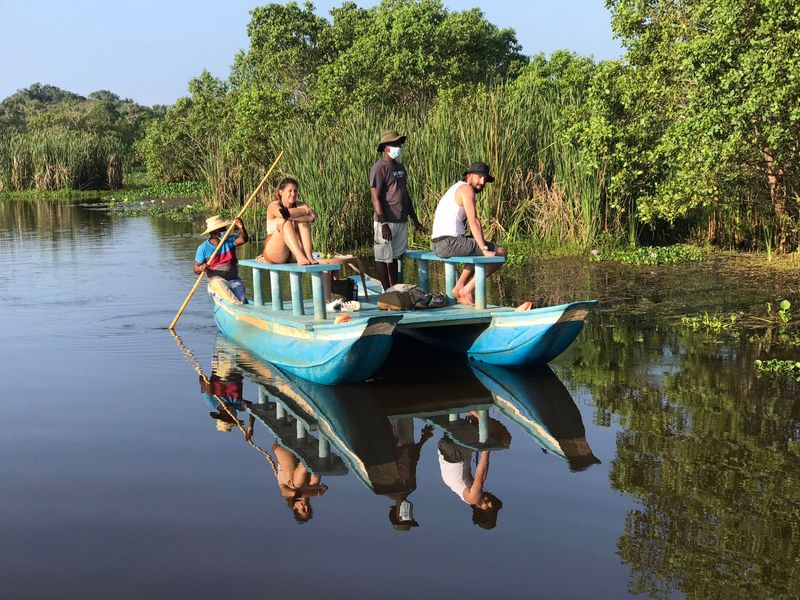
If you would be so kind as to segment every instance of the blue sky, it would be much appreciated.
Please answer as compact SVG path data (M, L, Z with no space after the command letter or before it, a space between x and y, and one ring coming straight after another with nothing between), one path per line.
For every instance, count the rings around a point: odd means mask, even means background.
M170 104L187 93L187 82L205 68L217 77L226 78L235 53L247 47L246 26L249 20L249 9L268 2L237 0L0 0L0 100L35 82L51 84L84 95L99 89L106 89L145 105ZM444 4L452 12L478 6L488 20L500 27L514 29L526 55L565 48L600 59L618 58L622 52L618 42L612 38L608 13L602 0L445 0ZM342 0L318 0L314 4L319 14L328 16L329 8L342 5ZM360 7L377 5L377 0L356 0Z

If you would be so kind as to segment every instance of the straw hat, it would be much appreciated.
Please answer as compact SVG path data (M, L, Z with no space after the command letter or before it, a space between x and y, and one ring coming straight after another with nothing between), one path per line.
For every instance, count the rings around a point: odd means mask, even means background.
M385 145L402 145L406 140L406 135L401 135L395 130L388 130L381 133L380 140L377 149L378 152L383 152Z
M206 228L201 235L204 236L210 233L210 232L225 228L227 228L233 221L224 219L219 215L214 215L206 219Z

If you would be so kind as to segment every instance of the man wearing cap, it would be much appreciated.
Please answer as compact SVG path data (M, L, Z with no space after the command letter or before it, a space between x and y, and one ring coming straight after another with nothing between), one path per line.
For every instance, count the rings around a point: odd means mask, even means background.
M375 260L379 278L385 290L398 282L398 259L407 251L407 221L410 216L416 230L425 233L427 229L419 222L407 188L407 175L404 165L397 160L401 153L401 147L407 137L392 129L382 133L377 149L383 156L372 166L369 177L371 197L374 213L373 223Z
M488 165L482 162L475 162L463 173L462 180L450 187L440 199L436 209L432 230L432 247L437 256L444 258L459 256L507 256L507 250L485 239L476 209L476 198L486 184L494 181ZM474 266L467 265L450 293L460 303L474 306ZM502 263L494 263L486 266L487 275L499 268ZM465 221L468 225L472 237L467 237Z
M209 279L209 292L215 295L214 290L221 290L225 296L223 288L227 287L239 303L245 303L245 290L243 282L239 279L236 252L236 247L248 242L249 238L241 218L236 218L235 223L239 231L238 235L231 234L226 239L211 263L206 263L218 246L222 237L232 221L223 219L220 215L214 215L206 220L206 228L202 235L209 235L208 239L197 248L193 270L196 275L206 272ZM220 279L224 281L223 286L213 285L220 283Z

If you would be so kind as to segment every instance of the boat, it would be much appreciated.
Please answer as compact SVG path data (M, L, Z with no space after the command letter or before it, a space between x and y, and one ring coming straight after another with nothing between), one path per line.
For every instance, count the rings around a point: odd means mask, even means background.
M239 260L239 266L253 269L253 299L242 306L215 297L214 317L219 330L226 336L286 372L316 383L334 385L368 380L384 363L398 336L405 336L420 344L430 345L467 356L470 360L492 365L511 367L546 364L564 351L580 333L585 319L597 302L592 300L522 311L486 304L485 271L486 263L502 261L502 257L456 257L442 260L430 253L410 252L405 255L417 262L419 283L427 287L429 261L445 262L447 289L451 289L457 262L472 263L476 270L476 306L464 306L451 299L446 307L424 310L386 311L377 309L376 297L363 282L358 285L361 310L335 319L325 311L323 276L339 271L340 263L299 266L295 264L274 264L253 260ZM289 305L283 298L281 273L289 273L291 298ZM269 272L271 299L265 303L261 280L262 272ZM312 299L303 299L302 276L311 277Z

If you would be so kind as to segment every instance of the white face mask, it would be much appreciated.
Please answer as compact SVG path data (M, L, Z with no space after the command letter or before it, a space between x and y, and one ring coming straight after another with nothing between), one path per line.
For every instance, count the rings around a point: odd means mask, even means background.
M400 147L396 147L388 146L388 153L389 157L393 159L397 159L401 154L402 149Z

